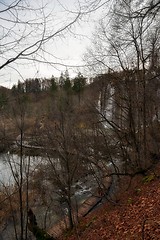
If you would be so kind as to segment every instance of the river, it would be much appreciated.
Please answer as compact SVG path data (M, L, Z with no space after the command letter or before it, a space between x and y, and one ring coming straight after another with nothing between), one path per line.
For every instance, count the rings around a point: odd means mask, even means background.
M20 166L20 158L19 156L15 154L11 154L8 152L9 153L1 154L0 155L0 186L4 185L7 186L14 185L14 180L11 168L13 169L14 173L19 174ZM32 157L34 156L29 157L27 156L23 156L22 161L23 168L23 172L24 172L27 166L27 164L30 164L30 168L33 170L37 168L41 163L45 164L46 162L43 157L37 156Z
M15 154L10 154L8 151L8 153L0 155L0 187L5 186L14 186L15 182L11 169L11 166L14 171L15 175L18 176L20 168L20 162L21 160L19 156ZM76 199L77 204L80 206L85 200L93 195L97 187L97 183L93 175L87 175L85 178L81 179L72 186L74 190L74 194L73 196L74 202ZM48 167L48 162L47 158L42 157L38 156L30 157L25 155L22 159L23 173L25 178L25 176L26 169L29 163L30 167L30 172L38 172L39 169L43 167ZM46 208L47 207L42 204L41 205L40 197L36 199L36 204L33 208L34 211L36 215L38 222L43 228L44 224L43 226L44 217L46 212ZM52 225L58 221L60 216L56 215L56 214L53 208L52 208L48 210L47 217L47 229L51 223ZM57 196L54 192L55 189L53 187L50 183L45 180L44 181L41 177L40 182L41 187L43 190L43 182L44 184L44 188L45 190L45 185L47 182L47 190L50 190L53 194L52 198L53 204ZM64 209L64 213L66 208L66 203L62 203L62 209ZM54 161L58 162L56 157L53 161ZM4 236L6 233L6 231L4 231ZM10 238L3 238L8 240ZM9 226L12 227L11 223ZM36 187L38 188L37 184ZM12 228L11 231L13 230Z
M0 155L0 188L4 187L11 187L10 190L15 184L15 180L13 176L12 169L14 172L15 177L19 178L20 174L19 175L20 169L20 162L21 160L19 156L15 154L10 154L8 151L8 153ZM97 184L93 176L89 175L82 179L81 179L72 186L74 194L74 200L75 198L78 205L82 203L85 199L91 196ZM48 159L40 156L30 156L32 157L27 156L23 156L22 160L23 176L25 180L26 175L26 171L28 164L30 167L30 174L34 173L38 173L39 170L43 168L47 169L49 165ZM38 187L42 188L42 191L47 189L47 191L51 191L53 195L52 197L54 202L54 200L58 197L56 193L54 193L55 189L51 183L47 180L41 176L40 177L40 178L36 184L37 189ZM41 203L39 199L36 201L36 205ZM58 158L56 158L52 160L58 162ZM35 180L31 180L32 184ZM64 203L64 208L66 208ZM47 173L46 176L47 178Z

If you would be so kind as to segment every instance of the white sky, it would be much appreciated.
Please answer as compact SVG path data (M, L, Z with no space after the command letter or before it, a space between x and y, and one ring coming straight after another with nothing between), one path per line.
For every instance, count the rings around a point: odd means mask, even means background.
M83 65L82 58L86 48L90 45L90 39L94 30L94 26L98 19L102 9L85 16L82 21L80 21L70 30L79 35L68 34L57 38L45 45L45 50L57 57L56 58L48 54L45 56L48 60L67 65L74 65L74 68L68 67L67 68L69 71L71 77L76 74L80 70L75 66L79 65ZM66 66L61 66L57 64L51 67L49 64L43 64L35 62L30 62L21 60L13 63L4 68L0 72L0 85L5 86L10 88L13 84L17 83L18 80L22 81L27 78L44 77L50 77L53 75L59 77L61 72L66 70ZM43 0L44 4L49 1L49 5L45 9L45 15L53 8L54 16L54 21L50 17L49 20L51 22L48 26L46 31L50 31L55 27L54 31L57 29L73 17L73 14L65 11L60 5L60 3L68 9L74 9L79 0L63 0L59 1L53 0ZM13 57L19 50L19 46L16 45L16 47L9 51L7 51L1 54L0 63L1 64L9 58L7 57ZM2 20L2 17L7 16L0 12L0 24L1 28L0 31L2 32L3 27L11 27L10 23ZM22 26L15 27L15 34L19 33L26 31L25 34L28 33ZM30 43L37 35L33 32L27 38L27 42ZM29 19L22 11L21 15L23 19ZM6 40L5 38L0 41L0 45L3 45ZM5 2L13 2L10 0L6 0ZM4 8L0 5L0 11ZM26 39L23 43L25 45L26 43ZM42 2L39 0L35 3ZM89 1L83 1L86 3ZM14 52L13 49L17 49ZM31 1L33 0L28 0L28 2ZM37 30L36 34L39 32ZM32 16L29 18L32 19Z

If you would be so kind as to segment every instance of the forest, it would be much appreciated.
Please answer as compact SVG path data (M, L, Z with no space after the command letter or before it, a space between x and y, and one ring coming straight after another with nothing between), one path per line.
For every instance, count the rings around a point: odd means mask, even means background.
M45 64L47 59L40 57L40 52L45 53L45 44L60 34L64 34L68 31L87 14L95 13L97 9L105 9L92 35L92 40L83 57L85 64L83 71L79 71L75 77L70 76L70 73L66 65L59 77L33 77L18 81L11 89L0 86L0 239L14 239L18 240L37 239L60 239L60 235L52 230L56 225L61 229L61 233L75 228L81 219L105 201L116 203L121 179L128 176L131 180L138 175L145 177L148 170L157 165L160 159L160 36L160 1L143 0L99 1L90 1L76 12L67 11L76 14L73 19L50 34L45 23L40 29L38 16L39 8L33 9L24 1L19 0L3 6L0 16L5 12L8 23L3 29L3 33L1 37L2 53L0 69L14 67L21 61L38 61ZM35 30L37 30L35 42L28 41L25 45L23 39L27 39L29 33L24 31L22 35L10 40L10 33L14 35L19 24L33 27L33 22L23 22L21 10L32 13L32 9L38 11ZM43 18L50 23L50 15L45 15L45 4L41 10L44 14ZM8 12L13 16L12 22L8 21ZM85 202L91 200L92 204L86 207ZM110 4L107 16L106 4ZM145 178L149 183L152 179ZM17 14L16 20L13 13ZM142 240L147 239L142 235ZM48 60L48 64L54 64Z

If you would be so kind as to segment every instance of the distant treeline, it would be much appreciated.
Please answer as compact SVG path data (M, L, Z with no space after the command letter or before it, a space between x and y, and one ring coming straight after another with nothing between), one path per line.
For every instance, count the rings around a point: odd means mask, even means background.
M66 91L70 91L72 90L77 93L81 91L84 87L86 84L86 78L80 73L78 73L78 74L75 78L71 79L69 75L68 71L65 71L64 75L62 72L59 78L57 78L53 76L50 78L49 79L45 78L31 78L27 79L24 81L22 82L20 81L19 80L17 85L13 85L12 90L13 92L26 93L38 93L44 91L49 91L54 92L58 90L59 89L63 89Z

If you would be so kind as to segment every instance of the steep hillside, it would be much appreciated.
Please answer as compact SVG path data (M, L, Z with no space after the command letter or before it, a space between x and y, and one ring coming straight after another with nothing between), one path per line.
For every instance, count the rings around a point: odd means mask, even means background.
M131 180L125 176L121 182L120 192L117 197L116 203L107 202L86 217L82 219L80 223L74 231L75 232L68 232L64 234L61 240L67 239L68 240L97 240L101 239L110 240L123 240L121 239L130 240L147 240L152 239L156 240L160 239L160 173L160 164L158 164L153 169L148 172L146 176L136 176ZM131 185L128 185L129 181ZM129 188L127 190L127 184Z

